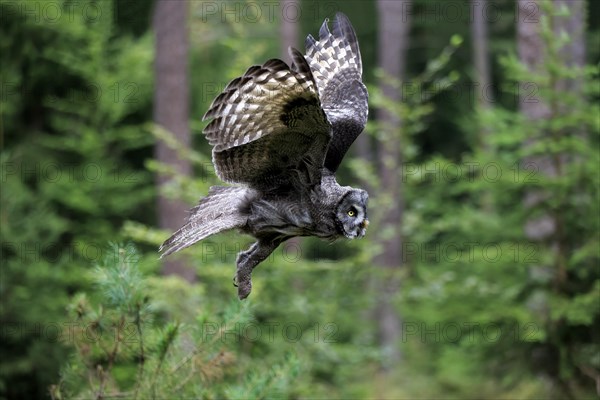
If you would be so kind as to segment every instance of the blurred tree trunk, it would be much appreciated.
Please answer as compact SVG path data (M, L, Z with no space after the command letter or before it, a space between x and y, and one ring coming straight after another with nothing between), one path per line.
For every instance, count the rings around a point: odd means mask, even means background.
M581 95L581 79L561 79L547 67L547 47L540 32L543 9L540 1L518 0L519 14L517 21L517 33L519 58L530 71L548 76L550 88L556 92L551 103L540 97L533 99L523 99L519 102L520 110L532 123L547 120L570 111L564 109L564 104L554 100L560 97L559 93ZM569 10L569 16L555 16L551 18L554 35L560 37L560 31L564 31L570 37L570 41L559 49L559 57L565 67L582 66L585 61L584 39L583 30L585 25L584 14L585 3L581 1L554 0L552 6L556 11L564 7ZM553 245L556 249L560 260L564 254L561 255L560 246L561 217L546 214L528 221L525 228L528 238L535 241L547 240L553 237L558 240ZM540 173L553 178L563 173L563 164L568 160L562 155L540 156L526 160L526 162L533 163ZM547 196L539 191L531 191L526 195L525 202L526 207L534 207ZM566 266L559 260L557 274L557 285L561 287L566 278ZM520 92L526 94L531 93L530 86L536 84L535 93L539 93L541 88L537 82L523 82Z
M517 46L519 58L524 65L532 72L536 72L541 74L545 74L545 46L540 32L541 26L541 11L539 2L536 0L518 0L517 29ZM549 110L548 105L539 98L535 99L537 101L525 101L529 99L523 98L519 103L520 110L529 120L540 120L549 116ZM523 82L522 85L538 84L534 82ZM524 94L522 89L519 94Z
M401 227L404 203L400 186L400 168L402 161L400 137L401 122L398 116L384 109L378 109L377 120L381 125L384 136L380 140L378 151L380 166L381 189L379 196L385 201L380 211L382 215L378 231L383 233L378 239L382 246L382 253L376 257L375 264L383 268L376 313L379 327L379 339L391 367L400 360L399 342L401 334L401 319L390 301L399 289L398 271L401 265L401 250L402 246ZM405 59L409 33L409 13L403 13L409 3L400 1L378 0L377 5L379 22L378 63L386 75L396 80L404 79ZM385 77L381 83L382 92L387 99L397 102L401 101L401 94L398 89L385 83Z
M517 48L520 61L531 71L543 75L547 73L545 63L545 47L541 34L541 11L540 6L536 1L526 0L518 0L517 29ZM538 218L528 220L525 227L526 234L529 240L541 241L551 236L555 230L553 218L547 214ZM548 105L541 97L535 99L521 98L519 102L520 111L528 120L533 122L545 120L550 117L550 110ZM537 157L525 160L526 164L535 165L540 173L550 175L554 174L548 157ZM531 191L525 195L525 207L533 207L543 200L543 194L538 191ZM539 90L539 84L535 82L520 82L519 95L532 93L532 86ZM532 145L531 141L525 145ZM536 89L535 94L540 92Z
M189 126L189 95L187 70L188 56L187 1L156 0L153 21L153 27L155 34L155 73L154 122L174 134L178 141L185 146L190 146L191 142ZM168 178L159 174L156 179L159 190L158 205L158 222L160 228L173 232L181 226L186 218L188 206L184 202L165 198L160 192L161 187L167 182ZM174 166L179 173L185 175L191 175L191 166L189 161L180 159L175 151L171 149L163 142L158 140L155 147L155 156L158 161ZM195 280L195 271L184 264L182 260L174 258L169 258L164 262L163 273L168 274L176 274L191 282Z
M473 13L472 17L471 32L473 44L473 53L475 72L476 104L476 110L481 111L488 109L493 102L493 97L488 46L487 22L484 14L487 6L487 0L472 0L472 8ZM479 143L481 147L485 149L489 148L489 141L487 137L490 132L483 126L479 126Z
M354 149L356 156L362 158L365 162L370 163L374 162L373 157L373 150L371 142L371 138L366 133L362 133L356 140L354 145ZM370 186L370 182L362 182L363 185L367 186L367 191Z
M375 162L374 146L372 137L365 132L367 131L363 131L363 133L356 138L355 142L351 148L351 150L355 156L363 160L367 163L371 164ZM367 179L362 179L360 183L363 188L369 192L372 190L372 183ZM365 73L366 63L363 55L363 81ZM360 45L361 41L360 36L358 39ZM367 46L364 43L363 46Z
M292 63L288 53L288 47L293 47L298 48L299 42L299 24L301 13L301 8L299 0L282 0L281 5L282 10L280 24L280 54L282 60L289 64Z
M301 12L301 8L299 0L283 0L281 3L280 36L280 58L289 65L292 61L288 51L288 47L293 47L298 48L299 38L299 27ZM302 242L301 237L293 237L282 244L284 250L282 250L285 254L289 253L294 255L297 251L302 252ZM295 290L302 291L302 279L295 278L292 283ZM300 52L304 53L303 47Z
M486 0L472 0L472 13L471 33L473 44L473 59L475 71L474 77L476 94L474 107L477 120L479 124L477 142L479 149L490 152L491 148L489 139L490 133L489 128L482 124L481 114L490 108L493 101L493 95L490 63L488 45L487 21L485 17L485 11L488 5ZM484 211L491 212L494 202L492 194L488 191L483 193L481 197L481 206Z
M554 23L554 31L558 38L563 30L570 37L570 42L563 46L560 50L560 54L565 66L583 68L585 61L585 25L586 27L585 13L586 1L558 0L554 0L554 8L559 10L564 7L569 10L569 15L556 17ZM558 82L556 89L561 92L569 92L573 94L582 95L582 77L580 73L578 76L572 79L563 79Z
M569 97L581 96L582 83L580 79L565 79L562 69L566 67L583 66L585 61L584 40L584 1L555 0L551 3L528 0L518 0L517 32L518 50L520 61L532 72L544 76L547 83L531 82L522 82L520 93L527 95L533 93L544 93L546 97L522 98L519 104L521 113L537 128L536 136L546 140L559 140L563 136L578 132L557 128L545 122L561 118L572 112L567 108L575 106L576 102L570 101ZM565 235L564 205L558 204L551 209L545 205L547 210L538 217L529 219L525 225L525 234L530 241L549 247L553 254L552 261L547 265L533 267L551 269L554 275L552 290L558 294L564 294L568 287L567 260L569 256L568 241ZM559 358L560 348L557 344L563 327L563 321L556 321L547 316L549 320L547 346L539 348L533 355L539 365L561 389L565 397L574 398L568 380L573 379L563 377L560 372L560 365L548 362ZM574 161L568 159L565 154L554 153L547 156L529 157L525 162L534 165L540 174L552 178L564 176L566 163ZM531 190L525 194L525 207L531 208L540 207L550 194L542 190ZM548 17L552 28L552 38L544 40L541 20L542 16ZM563 37L561 31L567 34L570 40L558 50L550 40ZM560 12L563 8L568 11L568 15L548 15L552 12ZM592 377L600 386L600 376L596 370ZM534 139L530 139L525 146L534 144Z

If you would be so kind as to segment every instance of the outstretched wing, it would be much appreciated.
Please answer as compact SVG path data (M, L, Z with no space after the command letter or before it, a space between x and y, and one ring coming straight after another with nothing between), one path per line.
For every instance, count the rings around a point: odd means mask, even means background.
M322 106L332 126L333 134L325 160L325 167L335 173L349 147L363 130L366 124L368 111L368 94L366 88L362 82L362 63L357 39L353 28L347 17L341 13L337 13L330 33L327 18L320 29L318 42L310 34L306 40L306 58L313 73L319 92Z
M213 147L213 160L218 176L224 181L235 183L244 183L257 188L274 188L288 181L301 162L314 169L310 175L320 180L320 172L331 136L331 127L321 106L316 85L309 66L304 58L297 50L290 49L296 67L294 71L282 60L272 59L262 65L249 68L244 75L232 81L213 102L203 119L213 119L205 129L204 133Z
M162 253L161 258L185 248L211 235L224 231L244 226L247 220L247 216L242 215L239 210L250 190L243 187L224 187L212 186L207 196L201 200L197 206L192 209L187 223L162 244L159 250Z

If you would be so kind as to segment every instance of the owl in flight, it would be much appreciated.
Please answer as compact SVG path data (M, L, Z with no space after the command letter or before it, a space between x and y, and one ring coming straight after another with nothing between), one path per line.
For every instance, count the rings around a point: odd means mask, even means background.
M352 239L364 237L369 222L367 218L368 192L337 184L335 173L349 147L364 129L368 112L368 93L362 81L362 63L357 39L351 23L343 13L337 13L330 32L327 18L319 30L319 41L309 35L306 40L306 55L290 47L291 66L278 59L272 59L259 66L252 66L240 77L234 79L214 101L203 118L212 120L203 131L212 147L212 159L218 178L234 186L214 186L192 211L187 223L162 244L160 250L164 256L174 253L214 234L236 228L257 240L249 249L238 254L235 280L240 300L246 298L251 292L251 274L254 268L265 259L284 241L295 236L314 236L332 241L340 237Z

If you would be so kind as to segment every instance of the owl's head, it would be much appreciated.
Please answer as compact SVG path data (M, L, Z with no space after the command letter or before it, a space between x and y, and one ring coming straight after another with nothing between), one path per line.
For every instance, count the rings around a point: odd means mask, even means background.
M367 227L369 223L367 216L367 209L368 195L366 191L359 189L351 189L341 198L337 205L336 212L336 222L339 228L348 239L361 238L365 235Z

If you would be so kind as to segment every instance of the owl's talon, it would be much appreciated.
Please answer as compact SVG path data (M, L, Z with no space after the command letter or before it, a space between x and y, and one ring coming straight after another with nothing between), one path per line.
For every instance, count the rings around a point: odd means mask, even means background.
M251 291L252 287L251 278L249 277L245 277L241 279L238 278L237 282L238 284L238 296L240 300L247 298Z
M234 275L233 280L233 286L237 288L238 287L237 276L238 275Z
M249 283L248 286L242 286L238 287L238 296L240 300L243 300L247 298L251 292L251 283Z

